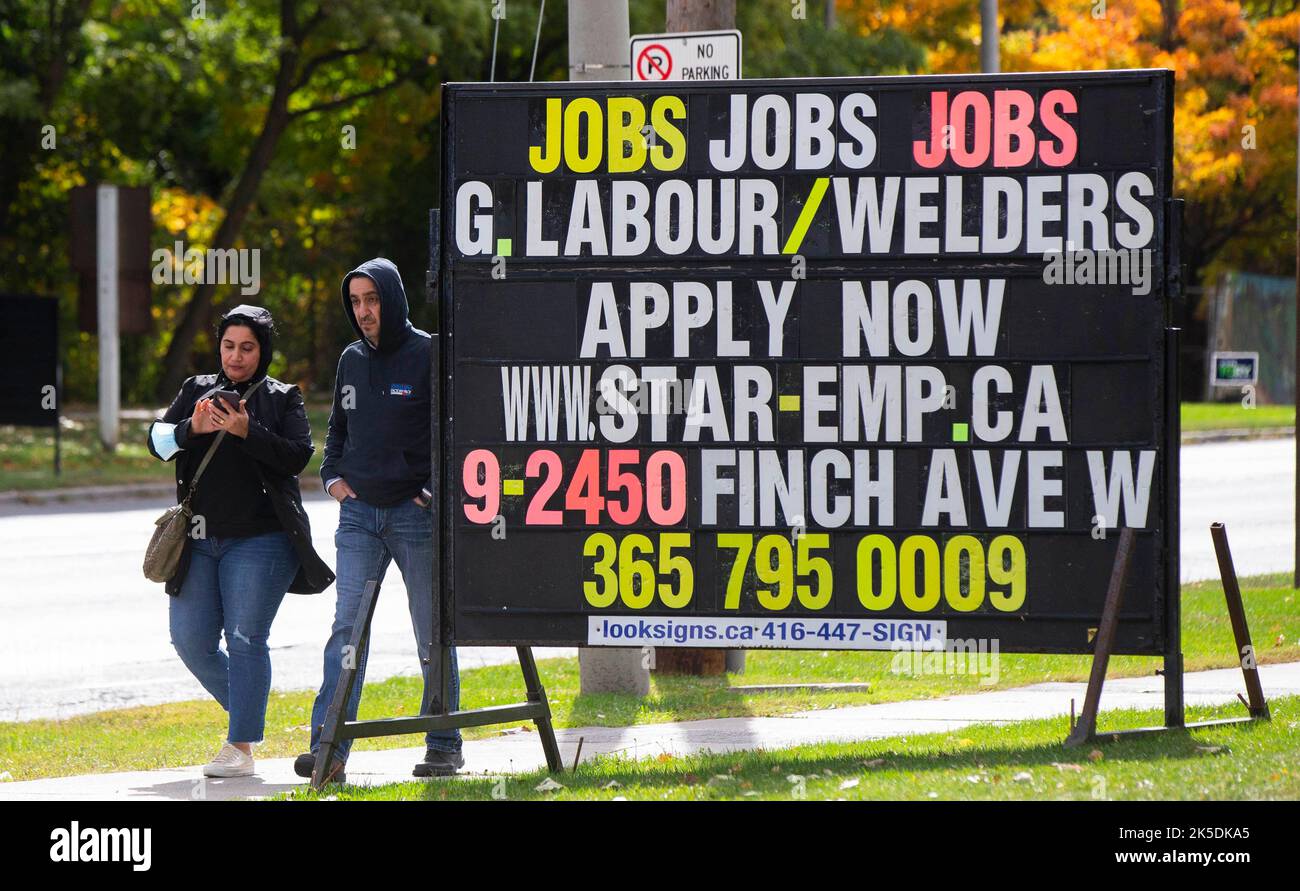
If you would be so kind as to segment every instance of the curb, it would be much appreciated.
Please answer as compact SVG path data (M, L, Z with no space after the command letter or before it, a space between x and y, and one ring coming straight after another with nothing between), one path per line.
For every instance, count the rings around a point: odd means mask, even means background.
M122 485L84 486L41 490L0 492L0 507L21 506L39 506L80 501L95 500L174 497L176 489L174 481L153 483L141 483ZM300 478L299 485L305 498L324 494L323 487L317 474Z
M1182 433L1181 445L1190 445L1227 442L1295 438L1297 428L1291 427L1276 427L1191 431Z

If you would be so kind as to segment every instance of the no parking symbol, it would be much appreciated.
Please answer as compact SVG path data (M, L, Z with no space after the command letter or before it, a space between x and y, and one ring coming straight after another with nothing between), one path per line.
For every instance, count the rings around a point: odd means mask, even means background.
M673 63L672 56L668 49L661 44L655 44L647 45L641 50L636 59L636 71L637 79L643 81L666 80L670 77Z

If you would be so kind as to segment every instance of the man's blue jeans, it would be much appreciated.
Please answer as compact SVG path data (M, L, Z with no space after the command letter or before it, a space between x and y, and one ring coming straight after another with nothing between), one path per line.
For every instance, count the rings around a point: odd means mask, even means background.
M271 664L267 642L271 626L283 598L298 569L300 561L287 534L281 531L246 538L212 537L192 541L190 566L177 596L170 598L169 619L171 640L181 660L219 704L229 713L228 742L261 742L271 679ZM226 651L219 645L224 630Z
M433 524L430 512L410 500L391 507L376 507L349 496L340 505L339 525L336 534L336 611L332 631L324 652L323 682L314 703L311 719L311 752L319 748L322 725L336 689L367 580L381 582L391 561L396 562L408 593L408 605L425 683L420 713L429 714L428 663L432 625ZM352 654L357 666L356 679L345 709L344 720L355 720L362 690L369 642L360 654ZM460 752L462 745L460 731L455 729L427 733L425 746L445 752ZM452 649L447 711L458 709L459 682L456 655ZM340 740L336 757L346 760L352 740Z

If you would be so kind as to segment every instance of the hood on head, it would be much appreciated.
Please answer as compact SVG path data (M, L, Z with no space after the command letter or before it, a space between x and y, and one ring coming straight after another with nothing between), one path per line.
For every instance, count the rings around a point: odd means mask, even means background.
M399 271L391 261L381 257L369 260L361 264L343 278L341 286L341 296L346 315L359 338L370 348L353 312L349 294L349 283L356 276L363 275L371 279L376 285L380 295L380 332L378 351L386 353L396 348L406 337L412 326L409 320L409 308Z
M249 378L249 382L254 382L265 376L272 360L272 338L274 331L274 323L270 312L263 307L246 304L242 304L226 312L222 317L218 327L217 341L218 361L220 368L220 341L227 328L236 323L249 327L258 341L260 349L259 364L253 375Z

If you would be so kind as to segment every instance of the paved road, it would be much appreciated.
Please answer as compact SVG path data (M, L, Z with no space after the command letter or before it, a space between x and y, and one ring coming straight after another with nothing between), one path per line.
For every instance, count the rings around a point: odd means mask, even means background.
M143 497L123 503L92 502L78 507L53 505L0 512L0 722L60 717L112 708L205 698L207 694L180 662L169 643L167 600L163 586L145 581L139 565L155 519L168 502ZM335 594L333 586L317 596L286 595L270 636L275 690L303 690L320 685L322 648L332 623ZM420 673L403 584L395 564L387 573L374 619L367 680ZM323 495L305 500L316 549L331 566L336 565L333 537L339 506ZM513 661L516 652L508 648L461 648L462 668ZM577 651L537 649L538 658Z
M126 504L98 502L0 510L0 721L66 716L109 708L200 698L207 696L177 660L168 640L166 598L161 586L144 581L140 572L142 550L163 502L143 499ZM1227 523L1240 574L1285 571L1292 567L1294 439L1193 445L1183 449L1183 578L1211 578L1216 572L1207 526L1216 519ZM320 683L320 648L332 621L332 588L317 596L288 595L271 635L276 689L308 689ZM369 679L418 672L400 575L391 568L376 614ZM338 507L330 500L307 501L317 550L333 565L333 533ZM513 660L513 649L462 649L462 666ZM573 651L538 651L539 657Z
M1217 520L1226 524L1238 575L1292 571L1294 564L1295 439L1272 439L1184 446L1181 452L1181 574L1184 581L1217 578L1218 571L1208 527Z

